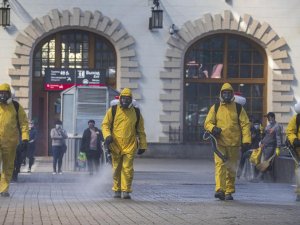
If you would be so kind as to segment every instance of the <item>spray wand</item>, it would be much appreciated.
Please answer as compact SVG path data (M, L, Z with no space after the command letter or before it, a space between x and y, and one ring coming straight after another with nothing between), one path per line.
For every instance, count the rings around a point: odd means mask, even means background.
M108 146L109 145L105 143L103 144L104 150L104 152L106 164L112 164L112 159L111 152Z
M206 132L203 135L203 140L206 140L210 139L214 153L220 158L223 162L224 163L228 160L226 156L221 152L218 150L217 145L217 141L215 137L208 131L204 131Z
M297 165L299 169L300 166L300 158L297 152L294 147L290 142L289 140L286 140L286 147L285 145L284 149L287 149L295 162Z

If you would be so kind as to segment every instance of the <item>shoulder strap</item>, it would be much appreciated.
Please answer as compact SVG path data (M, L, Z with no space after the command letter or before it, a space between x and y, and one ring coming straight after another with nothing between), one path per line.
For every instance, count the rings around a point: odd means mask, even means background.
M238 103L236 103L236 107L238 118L238 120L242 109L242 105Z
M236 103L236 107L238 120L238 124L240 125L240 122L239 117L242 109L242 105L238 103Z
M13 100L11 101L13 102L16 112L20 111L19 110L19 103L17 101Z
M214 106L215 114L217 114L220 104L219 103L215 103Z
M296 117L296 127L297 129L296 130L298 134L300 123L300 113L298 113Z
M136 115L137 120L135 125L136 131L139 123L140 117L140 110L141 109L134 107Z
M112 118L111 131L113 130L114 120L116 113L117 105L113 105L112 108Z
M16 113L16 117L17 125L20 135L21 133L20 125L18 113L19 109L19 103L16 101L12 100Z

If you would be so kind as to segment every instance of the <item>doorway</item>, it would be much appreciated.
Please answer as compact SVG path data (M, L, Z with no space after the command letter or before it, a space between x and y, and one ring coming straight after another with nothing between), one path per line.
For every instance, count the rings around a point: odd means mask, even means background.
M71 30L61 31L44 38L37 46L34 51L33 62L32 95L32 119L37 122L38 135L36 151L36 156L46 156L51 155L51 146L50 131L54 126L55 121L61 118L61 106L60 91L45 91L44 86L45 68L60 68L69 69L76 68L102 70L109 71L106 77L106 84L112 88L116 88L116 65L116 52L114 47L106 38L91 32L79 30L75 30Z

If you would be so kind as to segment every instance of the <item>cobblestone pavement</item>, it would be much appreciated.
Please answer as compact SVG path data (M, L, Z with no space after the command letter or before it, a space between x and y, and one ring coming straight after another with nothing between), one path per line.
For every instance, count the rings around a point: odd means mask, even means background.
M58 224L82 225L95 224L195 224L215 225L224 224L299 224L300 218L300 203L295 202L294 187L290 184L266 183L250 183L241 179L237 183L237 192L234 196L236 200L232 201L220 201L213 198L214 190L214 179L213 162L205 160L135 159L135 174L133 187L132 200L113 199L111 189L111 169L106 165L98 175L90 176L85 172L66 172L62 175L51 175L51 158L39 158L34 166L32 173L26 173L26 168L24 168L17 183L12 183L10 188L11 198L0 198L0 224L13 224L20 225L35 224L39 225Z

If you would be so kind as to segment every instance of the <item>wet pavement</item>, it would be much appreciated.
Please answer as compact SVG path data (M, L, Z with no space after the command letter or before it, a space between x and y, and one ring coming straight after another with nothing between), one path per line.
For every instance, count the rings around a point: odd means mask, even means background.
M51 168L51 158L38 158L32 173L28 173L25 166L17 183L12 183L10 188L11 198L0 198L0 224L56 224L80 224L84 225L91 224L204 224L210 225L227 224L299 224L300 218L300 203L295 202L294 186L290 184L278 183L250 183L243 179L237 181L236 190L238 191L234 195L235 201L221 201L214 199L214 177L213 162L208 160L183 160L161 159L149 159L137 158L135 162L135 174L133 186L132 200L113 199L111 188L111 168L107 166L103 167L101 173L91 176L86 172L65 172L61 175L52 175Z

